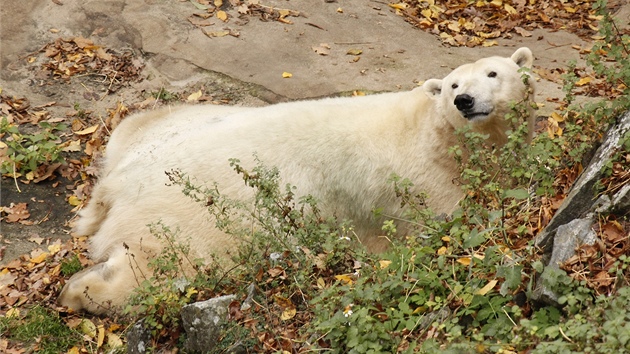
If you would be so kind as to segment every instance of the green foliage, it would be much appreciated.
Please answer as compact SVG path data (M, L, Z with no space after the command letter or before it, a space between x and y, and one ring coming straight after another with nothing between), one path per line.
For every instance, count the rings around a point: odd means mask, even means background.
M208 285L208 276L214 275L200 271L202 265L200 260L189 258L190 248L186 242L178 242L176 238L177 232L174 232L167 226L159 222L149 226L152 233L164 246L160 254L150 260L149 267L153 272L151 276L143 274L137 274L139 284L125 309L126 313L134 315L142 315L145 324L150 327L154 336L168 336L177 338L180 318L179 314L182 307L196 299L197 288ZM133 265L133 256L129 256Z
M61 273L66 277L69 277L78 272L83 268L77 255L72 256L74 257L64 259L61 264L60 269Z
M155 98L156 100L160 100L168 103L169 102L177 101L179 99L179 95L176 93L170 92L166 90L162 87L159 91L151 92L151 96Z
M80 342L82 336L77 332L72 330L61 320L57 314L41 306L37 306L29 310L24 317L0 317L0 337L29 344L34 352L46 354L48 353L53 354L63 353L73 346L74 343Z
M14 174L18 173L23 175L36 170L41 165L65 161L62 155L61 157L60 139L56 134L57 131L62 131L68 128L66 125L61 123L53 124L45 122L40 122L39 125L41 131L35 134L21 134L17 126L9 123L6 118L2 118L0 125L0 134L8 148L6 155L8 159L1 162L0 169L0 174Z

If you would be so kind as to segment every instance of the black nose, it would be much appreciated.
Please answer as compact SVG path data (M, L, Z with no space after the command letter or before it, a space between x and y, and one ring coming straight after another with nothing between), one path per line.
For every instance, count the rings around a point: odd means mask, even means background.
M470 110L474 105L474 98L467 94L461 94L456 96L454 103L456 105L457 109L461 111Z

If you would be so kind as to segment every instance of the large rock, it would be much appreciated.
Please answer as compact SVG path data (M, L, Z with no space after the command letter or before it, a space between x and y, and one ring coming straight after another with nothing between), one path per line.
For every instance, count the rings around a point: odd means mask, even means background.
M623 143L624 138L630 129L630 112L626 112L620 119L618 123L609 130L591 162L583 172L572 188L569 194L549 224L536 240L536 245L545 249L545 253L550 253L553 244L555 233L559 227L575 219L586 216L589 212L593 212L597 209L598 212L607 212L620 207L628 209L628 190L630 189L627 185L609 199L620 204L615 205L611 202L609 207L603 209L595 207L597 194L595 187L596 183L601 177L602 172L605 166Z
M619 149L630 136L630 112L627 112L610 128L589 164L575 183L562 205L545 229L536 239L536 246L543 248L546 268L538 280L533 295L534 300L556 305L557 296L546 284L561 264L574 255L576 247L582 244L593 244L597 239L592 227L598 213L614 213L625 215L629 213L630 205L630 185L626 185L611 195L602 195L598 197L596 183L601 179L604 168Z
M144 320L140 320L134 324L128 332L126 337L127 341L127 354L144 354L152 350L151 334L151 330L144 324Z
M229 304L237 297L234 295L228 295L211 299L206 301L194 303L183 307L181 312L182 324L187 336L184 346L187 352L196 353L202 353L211 352L215 347L227 318Z

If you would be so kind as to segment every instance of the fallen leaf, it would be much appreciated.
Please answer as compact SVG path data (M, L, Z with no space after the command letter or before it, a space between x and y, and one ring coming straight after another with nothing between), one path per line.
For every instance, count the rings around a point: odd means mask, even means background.
M297 311L296 311L295 307L284 310L282 313L280 319L284 321L288 320L294 317L295 316Z
M44 238L36 236L32 236L27 240L33 242L39 245L41 245L44 240Z
M284 270L282 267L278 266L277 266L273 268L272 268L267 271L270 276L272 277L276 277L280 275L284 274Z
M466 266L470 265L472 259L470 258L472 257L461 257L457 259L457 262L461 264Z
M82 333L88 336L88 337L92 339L96 337L97 335L97 330L96 326L91 320L87 319L82 319L77 329Z
M343 274L341 275L335 275L335 279L342 282L345 285L352 285L354 281L354 280L351 274Z
M116 334L107 332L107 345L111 348L115 348L122 347L123 345L123 343L119 336Z
M394 4L387 4L391 7L397 10L402 10L406 9L409 5L406 3L398 3Z
M216 17L224 22L227 22L228 18L228 16L226 12L221 10L216 13Z
M222 37L226 36L230 34L230 31L228 30L217 31L209 32L202 28L201 27L202 32L207 36L211 38L216 37Z
M317 54L322 55L324 56L329 54L330 52L330 46L326 43L320 43L319 46L313 46L312 48Z
M293 75L291 73L287 72L283 72L282 75L283 78L291 78Z
M476 295L482 295L482 296L486 294L495 287L498 281L496 280L491 280L487 285L480 289L475 292Z
M200 90L196 92L192 94L191 94L187 97L187 101L197 101L202 95L202 91Z
M592 80L592 78L590 77L582 77L577 81L575 85L578 86L583 86L589 84Z
M528 31L521 27L517 27L519 26L515 27L514 28L515 32L516 32L520 35L524 37L531 37L532 35L532 33Z
M62 151L67 152L77 152L81 151L81 141L79 140L75 140L73 141L69 141L63 144L64 146L62 149Z
M68 203L73 206L77 206L81 204L82 202L77 196L73 195L68 198Z
M30 217L30 213L27 208L27 203L16 203L18 204L11 203L9 207L1 207L2 212L8 214L4 217L4 221L8 223L12 223L27 219Z
M351 49L347 51L347 55L361 55L363 53L362 50L358 49Z
M49 254L47 252L43 252L41 253L40 253L36 256L30 259L29 261L34 264L38 264L42 262L46 259Z
M77 135L86 135L94 133L98 128L100 124L96 124L80 131L74 132Z
M100 348L103 344L105 336L105 332L104 327L101 323L97 327L98 334L97 337L97 348Z
M379 261L380 269L384 269L388 267L392 262L393 261L385 260L381 260Z

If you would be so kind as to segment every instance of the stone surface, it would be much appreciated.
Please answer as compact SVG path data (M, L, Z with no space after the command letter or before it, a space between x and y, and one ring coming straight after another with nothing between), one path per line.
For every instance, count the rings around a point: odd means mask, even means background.
M626 216L629 212L629 195L630 185L624 186L610 196L606 195L597 196L596 183L602 176L602 171L611 158L629 136L630 126L630 111L621 116L617 123L609 129L595 155L573 186L569 194L549 224L536 239L536 245L544 249L543 259L546 263L545 269L536 282L536 287L532 295L533 300L556 305L558 297L547 285L555 275L560 265L574 255L576 247L583 244L593 245L598 239L592 227L598 213L608 213L612 212Z
M201 302L191 304L184 307L181 312L182 324L187 336L184 347L187 352L196 353L205 353L213 350L220 335L227 318L228 310L228 306L236 297L233 295L227 295Z
M590 212L594 212L598 207L596 200L597 196L597 192L595 188L596 183L600 179L603 168L609 162L611 157L623 142L623 139L630 129L630 111L621 116L617 124L611 127L603 139L602 144L597 150L589 165L585 168L581 175L574 184L569 194L550 222L542 233L536 238L536 246L544 248L546 254L550 254L554 243L554 235L559 227L568 223L575 219L586 216ZM621 207L627 209L628 203L628 189L627 186L613 196L611 205L605 210L599 208L598 212L606 212ZM614 200L618 200L619 205L615 205Z
M549 262L540 276L537 280L537 285L532 295L533 300L555 305L557 305L558 296L546 285L554 280L549 278L556 277L555 273L559 268L560 265L574 255L577 247L584 244L591 245L596 242L597 236L592 228L593 222L592 218L589 217L581 219L576 219L568 223L557 228L553 250Z
M139 320L141 321L136 322L128 332L126 337L127 343L127 354L145 354L152 344L151 341L151 333L149 329L144 325L144 320Z

